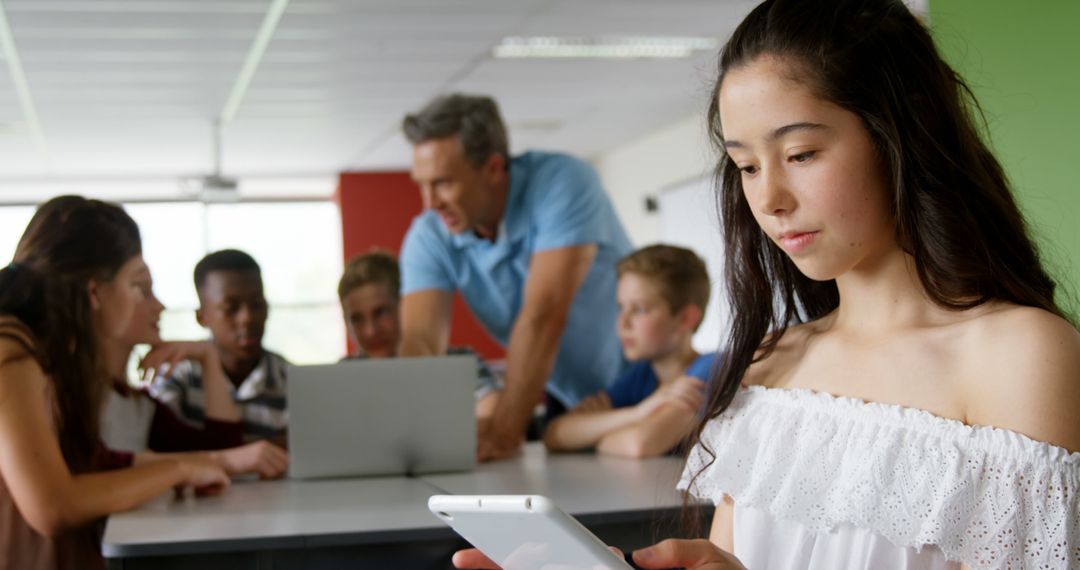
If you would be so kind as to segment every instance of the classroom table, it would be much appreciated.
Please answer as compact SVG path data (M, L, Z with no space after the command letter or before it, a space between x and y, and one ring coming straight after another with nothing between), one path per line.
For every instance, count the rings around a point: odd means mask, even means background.
M513 460L484 464L473 472L423 476L423 480L449 494L466 495L491 494L537 494L549 497L565 511L583 522L620 522L626 520L641 520L657 510L679 510L682 505L682 496L675 488L684 464L682 458L664 457L639 460L586 453L548 454L541 443L526 444L522 454Z
M305 481L237 481L221 497L175 499L165 496L133 511L112 516L107 522L102 549L110 568L128 570L142 568L348 568L381 567L414 568L449 568L449 555L464 543L426 509L427 498L434 494L546 494L608 543L625 548L639 547L678 533L682 498L674 489L683 461L669 456L639 461L584 454L548 455L540 443L529 443L515 459L482 464L473 472L404 477L361 478Z

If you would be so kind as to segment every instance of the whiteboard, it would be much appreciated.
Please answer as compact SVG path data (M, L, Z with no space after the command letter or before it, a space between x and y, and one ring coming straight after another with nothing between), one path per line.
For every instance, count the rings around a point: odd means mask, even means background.
M689 248L699 255L706 263L712 286L709 304L704 321L693 338L693 347L699 352L708 352L720 349L728 337L731 323L729 306L723 280L724 249L711 177L706 176L671 186L661 191L658 202L660 221L660 236L663 243Z

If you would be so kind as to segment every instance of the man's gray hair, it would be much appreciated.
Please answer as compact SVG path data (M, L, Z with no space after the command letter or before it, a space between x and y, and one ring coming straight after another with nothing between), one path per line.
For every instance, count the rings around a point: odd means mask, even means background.
M403 119L402 128L406 138L414 146L430 140L459 135L466 159L476 167L483 165L492 154L500 154L509 163L508 137L495 100L485 96L474 96L455 93L435 98L417 113L408 115Z

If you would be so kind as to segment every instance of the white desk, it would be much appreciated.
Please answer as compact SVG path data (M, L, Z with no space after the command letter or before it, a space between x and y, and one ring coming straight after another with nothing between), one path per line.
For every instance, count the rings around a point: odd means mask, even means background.
M466 495L481 494L537 494L549 497L566 512L584 521L601 517L605 520L614 520L623 515L682 507L682 496L675 488L684 464L681 458L665 457L637 460L591 454L547 454L540 443L530 443L525 446L522 456L514 460L480 465L475 472L424 476L424 481L450 494Z
M396 562L401 568L449 567L449 553L462 545L458 536L427 511L426 502L431 494L544 494L614 545L638 547L648 543L660 515L669 518L681 508L682 498L674 489L683 461L672 457L635 461L585 454L547 456L541 444L533 443L516 459L479 465L474 472L431 476L312 481L237 482L219 497L174 501L166 496L134 511L109 517L103 541L103 552L112 568L174 567L221 568L301 567L305 568L374 567Z
M110 517L103 540L103 554L107 557L153 556L274 548L303 547L340 541L343 535L353 535L352 543L415 537L425 529L442 531L444 525L430 514L426 506L428 497L439 491L417 479L395 477L386 478L304 481L236 482L220 496L205 498L188 497L180 502L164 496L137 510Z

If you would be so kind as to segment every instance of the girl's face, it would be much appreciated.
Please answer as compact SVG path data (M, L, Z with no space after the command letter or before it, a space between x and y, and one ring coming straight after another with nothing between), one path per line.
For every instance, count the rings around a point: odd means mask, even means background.
M128 345L146 344L155 345L161 343L159 320L164 308L163 304L157 299L153 292L153 281L149 270L136 275L136 284L141 289L144 296L142 301L136 305L133 315L121 339Z
M659 286L654 279L627 271L620 277L617 284L616 296L618 309L617 330L626 358L632 361L652 360L666 356L677 350L682 339L691 332L692 325L687 325L685 316L680 312L673 313L660 292Z
M764 56L729 72L722 83L718 101L726 151L741 171L743 192L756 220L768 237L781 247L805 275L816 280L831 280L850 271L872 267L884 254L897 247L885 178L868 132L858 116L816 96L807 86L791 79L793 68L780 59Z
M145 336L149 314L152 310L141 306L146 304L150 294L150 273L141 255L137 255L123 264L112 280L101 282L92 279L89 285L89 292L94 313L94 327L98 337L103 340L122 341L130 340L131 333L138 328L136 317L142 311L143 324L140 333Z

